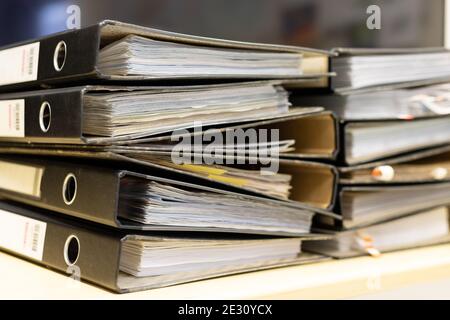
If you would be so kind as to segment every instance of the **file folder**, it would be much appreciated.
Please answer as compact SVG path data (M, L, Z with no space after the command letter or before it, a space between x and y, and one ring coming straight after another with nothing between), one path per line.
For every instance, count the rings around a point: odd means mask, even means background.
M2 157L1 162L0 196L16 201L117 228L140 230L210 231L286 235L303 235L309 233L312 217L316 213L338 218L338 216L328 211L303 204L260 197L182 181L190 179L176 180L176 173L169 171L164 172L153 170L154 174L128 170L106 164L94 166L77 161L73 162L47 159L38 159L32 160L14 157Z
M333 53L300 47L253 43L207 38L153 29L111 20L105 20L95 25L77 30L68 31L3 47L0 51L0 61L3 66L0 78L1 89L6 90L41 85L52 85L78 81L88 81L98 79L116 81L133 81L187 79L229 79L306 78L312 78L314 85L328 86L328 57ZM291 67L290 72L277 73L269 68L269 72L265 72L260 75L252 73L251 69L244 72L231 71L217 72L183 72L189 68L178 68L175 73L166 72L157 62L151 70L142 72L134 71L128 74L122 70L118 72L110 72L110 61L118 58L117 52L127 48L129 52L138 51L135 47L153 45L157 49L164 48L168 53L158 58L165 60L179 52L182 59L187 52L181 50L213 52L219 58L227 57L232 55L243 56L249 61L263 54L269 55L268 60L282 60L276 64L286 64L283 54L288 54L290 59L297 59L298 69ZM27 62L26 68L22 68L22 60ZM230 60L224 59L225 67ZM239 59L234 58L234 63L238 62L239 68ZM146 56L156 56L157 52ZM166 62L166 69L171 65ZM202 60L205 64L207 56Z
M450 138L450 116L440 116L414 119L410 120L374 121L363 121L343 123L341 127L341 139L343 148L340 156L343 162L349 165L353 165L371 162L381 159L409 153L418 150L447 145Z
M446 145L450 139L450 111L448 99L450 90L448 84L444 84L398 90L360 92L344 95L337 93L302 95L293 95L290 99L293 104L305 106L321 105L327 110L336 113L340 126L339 136L341 149L338 158L340 165L353 166L380 161L387 158L395 158L415 152L421 149L429 149Z
M342 122L361 121L382 121L400 119L412 119L442 116L450 113L449 101L450 85L446 83L411 88L382 90L373 90L365 92L356 92L349 94L342 94L330 92L324 92L320 94L305 93L297 94L294 91L290 96L290 100L294 105L309 106L321 106L328 110L333 112Z
M89 86L44 90L6 94L0 96L0 104L4 113L0 123L0 141L28 142L63 144L88 144L93 145L126 144L142 142L151 143L162 141L170 141L171 136L200 125L205 129L213 127L223 128L228 126L246 128L253 122L260 126L280 123L286 120L286 127L279 127L283 139L283 133L291 139L297 139L298 151L294 150L293 156L300 152L301 156L316 157L334 157L337 147L335 118L329 113L319 114L323 109L319 107L289 109L287 94L278 82L245 83L205 86L171 87L139 87ZM104 133L105 130L122 130L128 128L126 133ZM182 104L181 99L188 105L182 110L172 109ZM103 108L116 108L111 99L116 101L118 109L108 110ZM301 134L296 133L295 126L300 126ZM138 109L129 109L138 102ZM102 97L100 110L98 98ZM135 128L136 123L141 125ZM109 114L110 118L104 119Z
M243 170L249 172L250 168L259 175L264 168L273 165L277 168L278 173L290 175L290 193L287 199L250 188L242 179L235 180L224 178L221 174L213 173L200 169L200 165L193 165L189 166L177 165L172 162L170 153L147 150L135 150L116 148L107 149L87 148L76 148L72 146L30 145L9 145L0 145L0 154L9 155L14 154L26 156L50 157L56 159L67 158L83 160L84 159L103 164L102 161L106 161L131 168L128 170L137 170L152 173L152 170L160 170L172 176L176 174L178 179L186 180L187 179L193 183L240 193L244 193L259 197L265 197L287 201L293 205L300 204L307 205L319 210L324 209L329 210L334 207L338 192L339 173L335 166L324 163L292 159L262 159L265 164L261 164L260 160L249 157L243 157ZM228 168L224 159L224 165L219 167L222 172ZM237 164L240 158L233 156L233 161ZM204 163L205 158L203 155L200 163ZM191 154L194 159L197 154ZM269 177L267 183L271 183Z
M450 146L446 146L422 150L403 155L365 164L338 168L340 175L339 181L341 184L352 185L360 184L367 185L385 185L400 184L421 183L446 181L450 181Z
M416 212L408 216L399 218L365 227L361 227L347 231L333 232L321 229L321 232L329 234L332 238L321 241L305 243L304 248L309 251L319 253L336 258L345 258L364 255L378 256L383 253L398 250L414 248L448 242L450 238L448 207L437 207L427 210Z
M301 249L302 239L296 238L277 238L250 236L231 236L210 234L208 238L190 233L180 234L144 233L135 231L123 232L113 229L100 227L74 219L65 218L48 211L0 201L0 249L67 275L74 279L88 282L118 293L123 293L156 288L226 275L279 267L321 261L327 258L317 254L303 253ZM152 256L151 260L146 259L148 255ZM176 251L176 256L169 254ZM319 236L310 239L324 238Z
M346 94L357 92L367 92L375 90L383 90L434 84L448 82L450 79L450 53L446 48L437 47L435 48L336 48L331 50L338 55L330 59L331 70L337 73L337 77L331 81L331 87L335 92Z
M427 183L391 185L341 185L338 192L337 204L334 211L340 214L342 218L341 220L333 220L326 217L317 216L316 220L317 224L331 229L344 230L368 226L377 223L408 215L419 210L425 210L439 206L446 206L450 204L450 183L446 182L436 182L434 183Z

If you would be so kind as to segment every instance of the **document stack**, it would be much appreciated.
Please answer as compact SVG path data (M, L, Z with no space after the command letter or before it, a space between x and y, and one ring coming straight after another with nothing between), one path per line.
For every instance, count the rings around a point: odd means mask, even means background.
M334 238L309 245L308 249L338 258L364 254L378 255L382 252L449 241L450 167L450 90L449 83L450 53L442 49L401 50L337 49L340 54L331 61L337 74L333 82L334 93L303 95L298 95L294 102L304 105L320 105L336 114L340 124L340 153L336 162L339 178L338 200L334 211L342 216L341 222L319 217L316 230L332 234Z
M332 114L320 107L292 108L286 87L309 88L327 87L329 80L329 52L297 47L246 43L183 35L106 20L98 25L79 30L66 32L0 49L0 154L0 248L58 271L71 273L74 268L79 268L82 279L117 292L126 292L164 286L228 274L322 260L325 256L303 252L303 242L320 240L325 236L310 233L313 217L321 214L332 219L340 217L328 210L332 205L337 171L333 166L299 159L304 158L332 158L337 151L335 136L336 124ZM233 159L252 158L264 152L286 154L286 161L273 160L281 170L265 176L258 165L243 164L235 166L175 163L171 156L178 145L174 138L195 140L206 128L225 135L226 128L241 129L254 128L280 128L282 138L251 143L237 142L232 148L228 143L215 148ZM205 150L201 147L185 154L195 158Z

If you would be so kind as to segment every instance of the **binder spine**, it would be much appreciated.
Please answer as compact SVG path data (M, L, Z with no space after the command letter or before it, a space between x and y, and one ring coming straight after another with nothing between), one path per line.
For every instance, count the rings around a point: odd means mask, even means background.
M329 206L325 209L332 211L336 206L337 201L338 202L339 185L340 177L340 173L337 167L333 165L330 165L331 170L333 174L334 178L333 184L332 199Z
M33 45L35 48L33 55L38 50L38 60L27 54L23 55L30 58L30 72L21 72L20 69L24 66L18 61L11 66L11 72L17 75L13 81L7 79L5 74L4 78L0 74L0 90L5 91L27 87L35 87L39 85L56 83L60 81L74 80L94 76L96 73L96 66L100 44L100 27L96 25L85 29L67 31L37 40L33 40L0 49L0 58L7 49L11 53L15 53L14 49L18 49L17 54L27 45ZM11 59L11 54L4 54L4 60ZM0 61L0 63L7 63L10 61ZM38 69L32 64L37 63L37 68Z
M120 263L121 243L121 235L113 233L86 225L84 226L75 221L63 220L57 220L51 217L51 214L43 211L31 211L25 207L0 202L0 229L8 227L14 229L15 235L9 234L9 237L2 237L0 244L1 249L61 272L65 273L73 279L78 280L82 279L99 285L114 291L119 291L117 284ZM40 256L33 255L33 250L42 251ZM73 285L71 279L67 286Z
M336 164L339 166L347 166L350 164L347 162L346 155L347 143L345 135L346 131L345 125L346 127L347 122L341 121L339 121L338 124L337 130L338 134L337 134L339 141L339 147L336 156Z
M31 143L35 142L40 143L71 143L78 144L82 143L82 90L56 93L38 92L28 95L10 95L0 98L0 104L7 103L15 108L14 121L14 126L7 129L2 130L0 134L0 141L26 142Z
M341 138L339 119L335 112L330 112L330 115L332 119L334 127L335 140L335 145L336 147L331 156L331 160L335 161L338 159L340 150L344 145L343 146L344 141L342 137Z
M35 194L25 193L17 189L12 189L12 185L24 185L31 182L26 182L23 177L19 173L20 168L17 169L18 174L12 178L5 173L0 171L0 193L3 197L23 203L51 210L64 214L106 225L114 227L120 226L117 216L119 185L120 187L119 173L113 170L96 170L73 164L60 164L46 165L44 161L38 162L27 163L22 165L23 167L41 169L43 174L34 181L39 185L35 188L40 192ZM13 162L3 158L0 163L4 161L10 163L20 165L20 161Z

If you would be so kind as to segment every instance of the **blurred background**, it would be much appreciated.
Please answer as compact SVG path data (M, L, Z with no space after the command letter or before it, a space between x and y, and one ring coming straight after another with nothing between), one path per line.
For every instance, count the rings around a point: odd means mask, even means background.
M28 39L64 30L73 26L74 5L80 9L78 22L81 27L93 24L104 19L111 19L185 33L238 40L299 45L326 49L341 46L368 47L409 47L442 46L444 39L444 0L387 0L383 1L367 0L200 0L77 0L0 0L0 45ZM377 4L381 9L381 30L369 30L366 26L367 6Z

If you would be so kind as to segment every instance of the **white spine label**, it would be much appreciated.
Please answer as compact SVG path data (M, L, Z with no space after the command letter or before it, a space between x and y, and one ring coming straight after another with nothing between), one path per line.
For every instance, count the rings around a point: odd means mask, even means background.
M0 247L42 262L44 249L46 230L47 223L19 215L0 209Z
M25 137L25 99L18 99L16 100L6 100L0 101L0 137Z
M5 85L25 82L37 80L38 74L39 52L40 43L38 42L37 42L17 47L6 49L0 51L0 85Z

